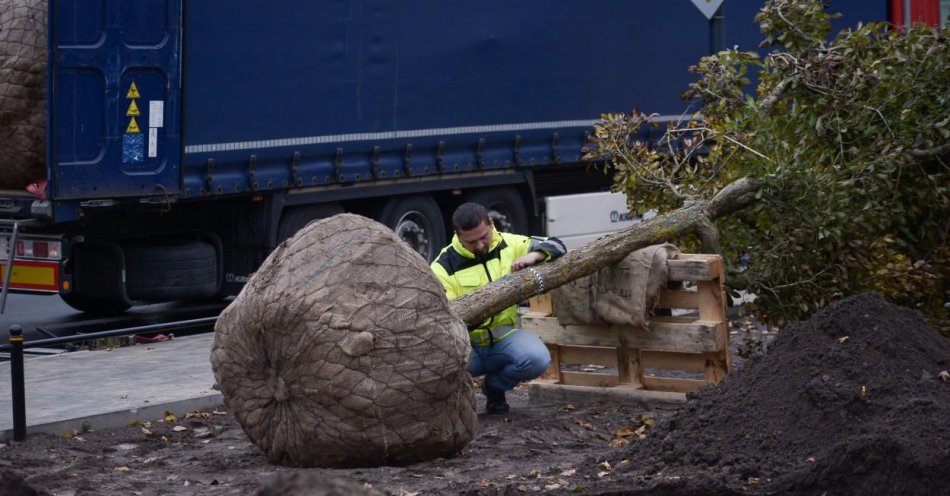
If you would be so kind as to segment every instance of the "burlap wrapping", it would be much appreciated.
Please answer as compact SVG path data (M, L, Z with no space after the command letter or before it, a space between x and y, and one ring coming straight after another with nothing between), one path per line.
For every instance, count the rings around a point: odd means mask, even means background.
M648 314L656 305L660 290L667 285L667 260L678 255L679 251L674 245L666 243L647 247L633 252L616 264L607 267L589 276L575 280L552 291L552 299L556 316L562 325L585 324L605 324L628 325L649 328Z
M265 261L233 303L226 308L216 324L211 362L226 403L251 440L265 452L271 461L285 465L334 467L403 464L454 454L473 438L476 421L473 389L467 369L470 349L466 328L450 310L444 291L425 261L383 225L353 214L342 214L310 224L280 246Z
M45 178L46 86L46 48L47 0L0 0L0 189L22 190L32 181Z

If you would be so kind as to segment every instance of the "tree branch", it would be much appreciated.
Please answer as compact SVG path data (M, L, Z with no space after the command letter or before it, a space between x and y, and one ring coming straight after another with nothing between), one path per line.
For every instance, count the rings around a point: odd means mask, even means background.
M918 158L927 158L945 153L945 152L950 151L950 142L931 148L927 149L912 149L910 152L913 157Z

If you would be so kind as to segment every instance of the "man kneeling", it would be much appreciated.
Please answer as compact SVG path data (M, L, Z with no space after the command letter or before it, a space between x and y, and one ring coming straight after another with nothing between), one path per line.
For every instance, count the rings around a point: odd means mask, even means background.
M485 207L475 203L465 203L457 208L452 218L455 233L451 244L442 250L431 267L444 286L448 299L452 300L513 272L538 263L555 259L567 252L564 244L556 238L538 238L496 231ZM485 376L481 387L487 399L486 413L491 414L502 414L510 411L504 394L521 382L537 378L549 367L550 355L545 345L537 336L516 328L518 317L517 306L511 306L478 325L468 328L473 350L468 370L473 377Z

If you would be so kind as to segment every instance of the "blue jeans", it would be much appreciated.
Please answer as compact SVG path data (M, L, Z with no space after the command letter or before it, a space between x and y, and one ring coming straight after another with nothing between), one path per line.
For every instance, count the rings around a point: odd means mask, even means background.
M515 329L511 334L489 346L474 346L468 371L474 378L485 374L485 382L490 388L501 391L507 391L512 389L520 382L527 381L537 378L548 368L551 359L548 349L538 337L520 329Z

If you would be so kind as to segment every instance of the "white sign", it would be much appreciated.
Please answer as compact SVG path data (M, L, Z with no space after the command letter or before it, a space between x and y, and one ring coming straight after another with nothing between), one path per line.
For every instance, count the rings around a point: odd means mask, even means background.
M157 157L157 151L158 129L151 126L148 131L148 157L153 158Z
M703 14L707 19L711 19L715 13L719 8L723 2L723 0L692 0L692 2Z
M149 101L149 127L159 128L163 127L164 111L164 101Z

